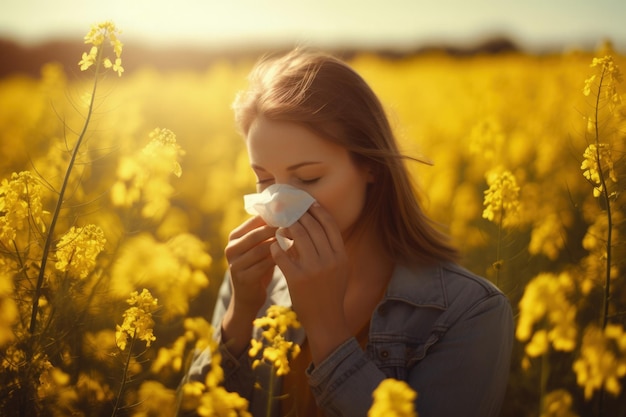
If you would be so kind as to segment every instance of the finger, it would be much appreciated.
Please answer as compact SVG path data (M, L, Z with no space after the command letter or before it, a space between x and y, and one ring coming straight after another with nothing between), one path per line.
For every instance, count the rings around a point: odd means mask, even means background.
M237 273L248 270L258 263L262 262L263 260L267 258L271 259L270 246L274 240L272 239L268 239L254 246L248 250L239 253L240 248L232 247L228 247L225 251L230 270Z
M265 225L262 225L248 232L240 237L229 240L224 251L226 258L231 260L251 250L256 246L263 242L273 239L276 228Z
M324 230L327 239L333 251L338 252L344 249L344 245L343 238L340 230L335 220L326 209L323 208L319 203L315 202L310 208L308 212L316 219Z
M267 276L266 272L273 268L276 264L270 255L269 246L268 247L268 256L267 256L259 261L249 265L245 268L241 269L242 265L238 263L235 265L231 265L230 274L233 279L240 279L244 280L249 279L255 279L256 276L262 285L268 284L263 282Z
M327 232L317 219L311 214L307 212L299 219L299 221L307 232L318 256L325 257L333 253L333 249L327 236Z
M301 223L302 217L301 219L286 229L288 229L287 234L294 242L292 246L296 249L298 253L303 255L310 254L318 254L317 249L314 244L308 230L307 230L302 222ZM303 217L307 215L306 212Z
M265 221L261 217L257 215L250 218L234 229L232 231L229 236L229 240L237 239L243 236L250 231L261 226L266 225Z

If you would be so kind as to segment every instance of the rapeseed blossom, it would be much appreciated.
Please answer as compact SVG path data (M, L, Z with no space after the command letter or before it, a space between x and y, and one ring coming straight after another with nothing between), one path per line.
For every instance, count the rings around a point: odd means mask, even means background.
M7 349L2 352L3 354L1 358L0 364L0 368L10 371L16 372L23 367L26 363L26 353L21 349L13 344L10 344Z
M49 361L45 361L44 368L39 377L38 397L43 398L53 395L68 385L70 381L70 376L58 368L53 366Z
M82 227L73 227L65 234L61 238L57 244L57 261L55 265L58 270L68 272L72 275L82 278L86 278L96 265L96 258L102 251L106 242L102 229L98 226L92 224Z
M185 318L183 325L184 327L184 334L175 340L170 348L163 347L159 349L158 354L151 367L151 371L156 374L161 373L165 368L170 369L175 372L179 372L182 368L185 358L184 356L187 351L187 347L192 343L194 344L194 350L200 351L210 346L213 332L212 326L204 319L200 317Z
M13 275L8 271L6 262L0 257L0 348L14 339L13 325L18 318L18 310L17 305L14 300L13 281Z
M121 33L111 21L106 21L101 23L92 25L90 30L84 38L84 43L93 45L88 53L83 53L81 61L79 63L81 71L85 71L97 62L99 56L102 52L103 44L107 39L115 54L115 58L105 57L101 60L105 68L111 68L121 76L124 71L122 65L121 56L123 45L118 37Z
M113 268L111 275L111 287L113 292L121 296L130 292L135 288L149 285L156 295L168 295L161 297L162 314L165 319L186 314L189 306L189 300L198 294L200 290L208 285L209 281L205 271L210 266L212 259L206 251L204 242L190 234L180 234L165 242L159 242L151 234L143 233L125 242L120 250L120 254Z
M415 417L418 415L414 405L417 394L406 382L390 378L383 380L378 386L373 393L373 403L368 412L368 417Z
M571 409L573 404L573 400L571 394L565 390L559 388L558 390L552 391L545 395L542 401L542 411L540 417L579 417Z
M553 261L557 259L559 254L565 243L566 230L563 219L555 213L550 213L539 218L535 224L531 233L531 239L528 248L530 254L542 254Z
M594 255L601 259L605 259L607 254L607 239L609 224L606 216L597 216L589 226L582 240L582 245L589 253ZM623 221L623 215L617 210L613 215L613 223L619 223ZM618 229L614 228L612 232L613 233L612 242L619 242L621 237Z
M508 227L513 226L519 222L519 212L520 206L519 197L520 189L514 175L509 171L492 170L486 174L486 178L489 188L484 193L484 209L482 217L488 220L502 225L502 227Z
M472 129L468 140L469 144L469 151L472 156L480 158L491 164L499 158L506 139L499 121L493 117L489 117L475 125Z
M203 339L203 343L207 344L206 348L209 349L211 357L211 366L203 383L198 381L193 381L185 383L182 388L183 398L183 402L182 406L184 410L195 410L199 416L214 417L253 417L248 411L248 401L235 392L229 392L221 385L224 379L224 374L221 364L221 355L217 343L211 338L212 328L208 335L208 339ZM188 323L188 332L195 333L200 330L205 329L205 325L197 321Z
M558 275L547 273L540 273L527 284L522 298L519 303L520 313L516 331L516 338L524 343L530 339L526 347L526 354L531 357L539 356L547 351L550 344L557 350L566 351L572 351L576 345L577 325L575 320L577 311L576 306L569 301L568 296L572 294L575 288L573 279L569 273L564 272ZM546 318L546 327L533 333L533 328L537 323L541 323Z
M600 75L595 74L584 81L583 95L589 96L593 87L596 82L598 83L598 95L601 89L604 93L604 97L608 102L612 110L617 104L621 103L621 98L617 90L617 84L622 83L622 75L619 66L616 65L612 56L608 55L601 58L594 57L590 66L592 68L599 68Z
M120 350L125 350L129 338L144 340L148 348L156 338L153 333L154 322L152 318L152 313L158 306L157 299L153 298L151 294L147 289L143 289L141 293L134 291L126 302L131 306L123 314L124 320L122 325L116 325L116 343Z
M46 228L43 220L44 212L42 204L42 187L40 183L29 170L11 174L10 180L3 179L0 185L0 243L10 248L13 248L12 243L17 237L17 232L24 230L29 224L29 220L40 232L44 232Z
M585 399L590 399L595 391L604 388L608 392L616 396L620 393L621 389L620 379L626 376L626 333L621 325L608 324L604 330L592 324L587 327L584 335L579 358L574 362L572 367L577 377L577 384L584 388Z
M279 376L288 374L290 370L289 361L295 358L300 353L300 346L291 341L285 340L285 335L289 328L299 328L300 324L295 313L291 308L277 305L271 305L267 311L266 316L255 319L253 323L256 327L264 329L261 334L267 344L266 346L262 340L251 339L251 347L248 352L250 357L254 358L262 351L261 359L255 359L251 367L256 368L260 363L265 362L273 366L274 372Z
M95 399L99 402L110 402L116 397L109 385L97 378L93 372L81 372L78 377L75 388L79 398L90 398Z
M581 169L585 178L594 186L593 193L594 197L599 197L604 192L603 177L605 182L607 178L616 183L617 178L611 151L607 144L602 143L596 144L589 144L585 150L583 155L584 159L581 165Z
M156 381L145 381L140 386L137 393L137 407L134 408L132 416L137 417L166 416L175 416L175 406L176 394L174 390L168 388L161 383Z
M125 156L120 159L117 171L117 180L111 190L111 198L115 206L130 207L137 203L142 203L141 214L144 218L150 218L161 219L169 207L169 200L175 190L169 182L169 177L172 173L179 178L182 174L182 169L179 160L185 153L177 143L175 134L169 130L157 128L149 134L150 142L138 153L131 156Z
M607 273L607 264L608 244L607 239L609 227L608 216L596 216L591 218L592 222L588 227L586 232L582 240L582 246L589 254L581 260L581 266L584 272L581 277L583 294L587 294L595 286L604 286L602 282ZM611 279L617 279L620 275L620 267L616 264L612 264L609 271ZM622 233L618 227L612 227L612 242L619 242L622 238ZM623 216L620 211L614 211L612 214L613 225L623 223Z

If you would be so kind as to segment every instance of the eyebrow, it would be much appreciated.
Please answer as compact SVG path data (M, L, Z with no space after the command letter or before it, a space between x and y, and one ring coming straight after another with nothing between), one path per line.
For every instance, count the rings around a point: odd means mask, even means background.
M320 164L322 163L318 161L306 161L299 163L295 164L288 167L287 168L288 171L292 171L304 166ZM267 172L264 168L254 164L252 164L251 167L256 170Z

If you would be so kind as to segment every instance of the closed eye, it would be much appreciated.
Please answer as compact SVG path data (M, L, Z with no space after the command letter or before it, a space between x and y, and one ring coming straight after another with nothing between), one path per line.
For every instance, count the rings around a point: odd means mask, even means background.
M310 185L315 183L320 180L321 177L316 177L318 178L306 179L298 179L299 182L305 185Z

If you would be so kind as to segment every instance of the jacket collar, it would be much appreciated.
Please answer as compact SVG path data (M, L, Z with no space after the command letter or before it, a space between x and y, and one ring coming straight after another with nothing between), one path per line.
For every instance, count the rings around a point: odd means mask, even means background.
M443 310L447 309L448 305L446 286L443 277L443 268L441 264L431 266L415 265L411 266L396 264L386 291L385 300L392 300L401 301L416 306L437 308Z

